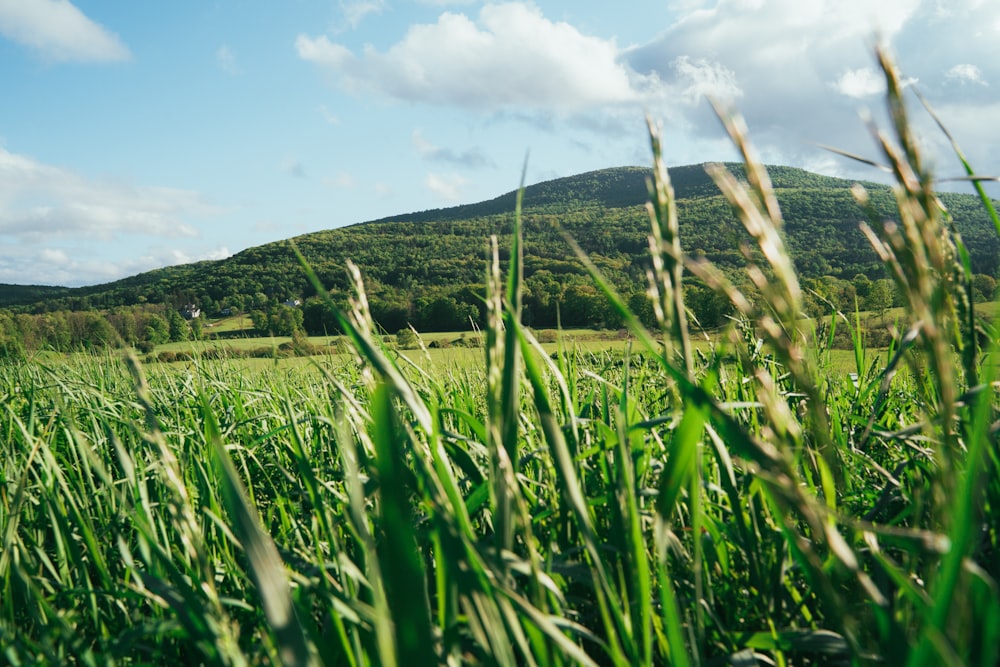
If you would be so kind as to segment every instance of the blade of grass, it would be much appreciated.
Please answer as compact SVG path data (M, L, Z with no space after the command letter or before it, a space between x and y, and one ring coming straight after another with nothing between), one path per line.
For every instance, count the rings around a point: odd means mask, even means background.
M315 650L310 647L303 628L297 617L284 565L272 538L261 526L260 517L247 498L246 492L230 456L222 442L215 415L206 397L202 393L202 411L205 419L206 437L211 444L222 484L222 495L228 512L233 521L233 529L246 551L251 574L258 590L265 615L277 641L280 658L285 665L294 666L318 665Z

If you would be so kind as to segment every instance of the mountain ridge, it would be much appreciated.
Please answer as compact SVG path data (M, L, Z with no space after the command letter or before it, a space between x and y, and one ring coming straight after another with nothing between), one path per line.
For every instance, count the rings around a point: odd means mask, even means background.
M0 285L0 307L37 310L105 308L142 303L235 303L240 310L286 298L314 296L288 244L294 242L330 290L350 290L344 267L348 258L360 266L371 291L387 301L399 301L390 291L405 293L412 301L427 291L455 292L482 282L485 269L485 246L489 234L509 235L517 189L486 201L401 214L310 233L241 250L228 258L159 268L103 284L75 288ZM594 170L525 186L523 202L527 276L541 271L565 288L582 272L556 226L566 231L621 285L640 285L644 275L649 221L645 209L651 168L630 166ZM856 181L820 175L795 167L767 166L784 213L788 244L802 276L850 278L859 272L877 278L882 268L856 226L863 217L849 190ZM684 250L710 258L725 269L737 269L745 263L738 246L747 237L701 163L669 169L676 195ZM972 195L941 194L964 234L978 272L996 275L1000 244L978 201ZM892 196L888 186L862 181L885 216L892 215ZM726 164L739 178L743 165Z

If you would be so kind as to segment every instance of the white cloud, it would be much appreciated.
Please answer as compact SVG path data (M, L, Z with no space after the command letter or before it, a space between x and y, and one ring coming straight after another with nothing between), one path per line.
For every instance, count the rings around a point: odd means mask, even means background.
M856 69L848 70L842 73L831 85L836 91L846 96L857 99L863 99L882 94L886 90L885 79L883 74L872 67L863 67Z
M68 0L0 0L0 33L7 38L35 50L45 59L57 62L108 62L126 60L131 57L129 50L116 35L90 19Z
M354 59L350 50L339 44L333 43L325 36L321 36L315 39L311 39L304 35L299 35L296 40L296 48L300 58L334 70L341 68L348 62Z
M300 35L295 43L300 57L335 73L344 87L351 91L376 93L399 100L491 111L510 108L577 110L596 105L639 102L643 81L618 61L619 51L614 42L582 34L570 24L547 20L535 6L518 2L484 5L475 21L462 13L443 12L436 23L411 26L403 39L382 53L369 45L359 55L324 36L312 37Z
M197 236L196 229L181 220L189 216L212 215L215 211L197 192L163 187L137 186L117 181L89 179L70 170L41 163L29 157L9 152L0 146L0 236L13 237L25 242L35 242L56 237L74 237L108 240L124 235L146 235L162 237Z
M971 0L954 0L947 3L947 12L939 11L942 3L931 0L888 0L874 4L868 0L722 0L685 2L678 20L649 44L627 50L623 61L641 76L658 77L667 91L678 92L690 85L690 69L678 63L711 63L715 72L727 72L716 81L742 93L734 105L746 118L753 139L761 153L786 164L831 166L815 144L824 144L867 156L875 154L871 138L858 114L869 104L882 115L884 81L871 52L877 39L881 39L896 56L905 86L915 85L934 105L964 108L961 117L976 126L984 126L993 101L988 86L954 84L988 82L1000 76L1000 62L995 58L997 32L989 27L1000 21L1000 3ZM677 104L677 97L667 95L649 109L656 117L666 119L667 129L682 132L685 143L708 147L711 138L721 135L716 119L689 104ZM989 133L967 145L968 152L979 150L980 165L998 161L986 149ZM929 121L918 131L936 133ZM914 104L914 119L925 122ZM941 63L963 63L950 70ZM938 162L947 170L943 155Z
M351 0L349 1L341 0L340 4L340 8L348 25L352 28L357 28L367 15L374 14L381 14L384 10L386 4L384 0Z
M238 75L242 71L238 65L236 56L232 49L227 45L222 45L216 52L216 61L219 67L228 74Z
M989 86L988 82L984 79L980 68L973 64L964 63L953 66L946 72L945 78L949 80L954 80L963 84L969 83L984 86Z
M671 64L671 68L676 74L679 98L689 105L693 105L705 98L713 98L721 102L730 104L743 95L742 91L732 70L719 63L710 61L704 58L693 59L686 55L680 55Z
M55 247L44 247L31 252L18 254L0 254L0 283L78 286L104 283L165 266L183 264L205 260L214 260L228 258L232 253L225 247L213 248L193 253L173 248L152 247L143 252L133 254L117 260L89 250L85 247L74 246L70 249Z
M883 120L883 78L873 57L873 45L880 39L896 55L905 85L918 84L920 92L937 108L946 107L973 127L990 128L995 101L988 83L1000 78L1000 61L994 56L1000 33L1000 3L975 0L809 0L678 0L670 4L676 21L646 45L620 48L613 39L586 34L574 26L548 18L528 1L485 3L477 9L443 10L435 22L414 25L387 46L351 49L327 35L300 35L295 43L299 56L329 74L339 87L360 96L488 114L492 122L528 123L544 132L580 132L619 138L647 111L666 124L669 162L732 159L715 116L702 103L708 95L743 113L761 155L786 164L833 166L818 143L869 156L876 151L860 114L869 104ZM459 164L467 154L439 147L419 134L412 137L415 150L425 159ZM989 150L992 135L989 129L964 145L979 165L1000 165L1000 159ZM920 132L936 132L929 120Z
M443 174L429 173L426 179L425 184L429 190L442 199L452 202L458 201L462 199L462 189L469 184L469 180L457 174Z
M40 250L38 258L43 264L56 264L62 266L68 265L70 261L69 255L62 249L44 248Z
M456 152L450 149L438 147L424 138L420 130L414 130L412 137L412 142L419 155L426 160L438 162L448 163L467 168L478 168L494 164L480 149L476 148L460 152Z

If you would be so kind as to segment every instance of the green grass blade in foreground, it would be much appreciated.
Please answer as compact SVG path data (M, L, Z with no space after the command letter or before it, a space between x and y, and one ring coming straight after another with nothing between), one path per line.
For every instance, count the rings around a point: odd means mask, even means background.
M698 446L704 434L706 418L704 407L688 405L674 433L669 456L660 478L660 485L656 505L655 527L658 574L660 585L662 612L665 618L668 644L672 663L676 665L688 664L688 655L684 649L683 634L684 621L677 602L673 579L670 574L667 550L667 536L675 506L689 479L693 479L697 462ZM700 493L700 489L694 488L693 493Z
M514 223L504 299L500 300L499 265L498 252L495 240L491 245L492 262L488 267L487 283L488 329L486 354L488 379L487 393L488 421L490 438L487 443L492 461L494 482L493 493L495 530L500 552L513 548L515 528L515 507L518 501L517 475L519 471L519 451L518 432L520 404L521 358L515 325L520 322L523 280L523 253L522 206L527 162L526 160L515 202Z
M258 514L249 501L232 459L222 443L217 421L207 398L202 394L202 409L208 438L220 473L223 499L232 520L234 532L241 542L247 554L251 575L257 587L265 615L277 642L280 657L284 665L293 666L318 665L315 653L310 647L296 613L290 590L286 571L273 540L262 528Z
M954 609L956 604L966 606L970 603L968 581L971 574L962 571L968 566L967 559L973 552L978 535L976 529L982 525L981 509L983 492L990 477L1000 474L988 459L988 447L996 444L996 434L990 432L993 407L990 400L978 400L973 403L973 408L964 467L960 472L950 512L949 549L932 584L933 605L930 614L931 633L923 636L921 644L911 655L911 665L930 665L934 660L931 645L941 653L953 616L962 611ZM997 600L995 596L991 603L987 598L980 613L967 614L971 622L981 616L986 618L997 617ZM997 364L990 364L987 387L992 387L997 375ZM990 352L995 353L999 347L994 339ZM990 581L994 595L997 591L997 582ZM933 642L933 637L940 637L938 642ZM939 657L943 659L947 656L942 652ZM962 648L955 645L956 652Z
M685 410L682 418L675 431L671 444L670 452L660 479L659 493L656 506L659 520L669 525L676 503L686 485L689 478L694 472L699 445L703 436L706 417L704 408L690 404Z
M392 392L386 384L381 383L376 387L371 404L373 438L376 449L376 466L379 477L379 508L382 520L380 558L388 604L393 617L398 665L430 665L438 663L427 592L427 582L421 554L417 544L407 482L407 468L404 444L406 440L394 408Z
M635 452L644 450L642 431L633 430L632 425L637 418L634 398L629 393L630 376L629 371L631 363L629 351L626 349L619 403L616 407L615 420L617 427L617 449L615 453L615 503L620 519L619 545L617 549L621 558L620 570L625 570L624 590L629 602L625 607L631 611L630 629L633 636L634 651L641 660L641 664L651 665L653 660L653 599L649 559L644 527L646 523L636 473L636 463L633 458Z
M594 594L602 608L605 624L607 648L612 660L618 665L641 664L642 656L636 646L636 640L628 630L621 598L612 585L596 529L592 520L586 497L562 429L548 399L548 387L534 355L526 354L523 358L527 377L532 387L535 406L546 442L553 458L557 479L564 505L563 511L573 518L584 542L583 546L590 559L590 566L594 576ZM548 365L551 372L558 373L553 363L531 334L517 323L517 332L524 348L533 348ZM640 636L640 642L645 645L645 639Z

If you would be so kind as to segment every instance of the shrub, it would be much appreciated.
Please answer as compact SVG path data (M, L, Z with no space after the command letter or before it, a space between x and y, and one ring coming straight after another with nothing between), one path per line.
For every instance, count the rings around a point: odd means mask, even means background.
M398 331L395 336L395 343L398 348L403 350L416 349L419 347L419 339L412 329L404 328Z

